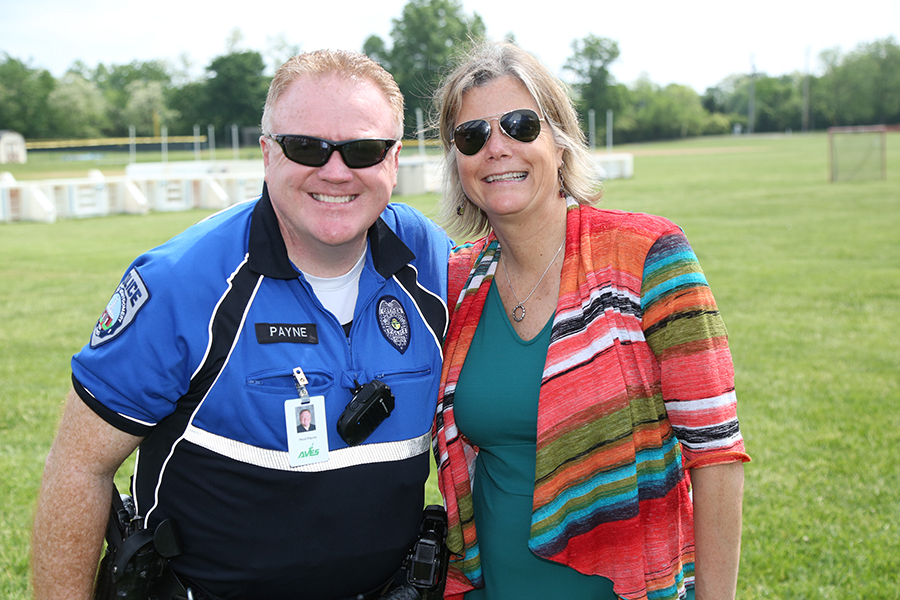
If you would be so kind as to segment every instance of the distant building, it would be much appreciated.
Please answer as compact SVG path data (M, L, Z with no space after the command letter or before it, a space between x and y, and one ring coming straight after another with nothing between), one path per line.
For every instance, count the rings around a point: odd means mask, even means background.
M7 130L0 130L0 164L15 163L26 163L27 159L26 149L24 137L19 133Z

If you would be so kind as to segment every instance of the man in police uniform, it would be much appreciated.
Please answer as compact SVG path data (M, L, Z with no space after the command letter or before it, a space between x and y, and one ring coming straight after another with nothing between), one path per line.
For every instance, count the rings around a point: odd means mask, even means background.
M272 82L263 116L261 144L266 182L261 197L216 214L137 259L127 270L85 346L72 360L73 384L57 436L47 460L34 529L34 586L36 599L89 599L109 511L113 474L134 449L140 447L133 484L136 509L150 528L171 518L179 530L184 552L170 562L174 572L202 596L251 600L376 598L397 572L419 529L446 319L446 267L450 244L443 232L411 207L388 203L398 172L404 101L392 77L372 61L356 53L322 51L296 56L281 67ZM389 386L396 408L360 445L347 445L337 426L355 391L375 379ZM316 414L316 431L297 432L297 411L308 407Z

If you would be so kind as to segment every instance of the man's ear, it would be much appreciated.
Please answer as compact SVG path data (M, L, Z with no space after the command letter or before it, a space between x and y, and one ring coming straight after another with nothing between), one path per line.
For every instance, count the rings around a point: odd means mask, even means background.
M263 157L264 165L267 169L269 162L269 151L271 148L270 144L271 140L265 136L260 136L259 141Z
M393 159L392 158L394 168L393 183L392 188L395 188L398 182L399 170L399 158L400 152L402 148L402 141L398 140L398 141L395 145L396 149L391 148L391 152L395 152Z

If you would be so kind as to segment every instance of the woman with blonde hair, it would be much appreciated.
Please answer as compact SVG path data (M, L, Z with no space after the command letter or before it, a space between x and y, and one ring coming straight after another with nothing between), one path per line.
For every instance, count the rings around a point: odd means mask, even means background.
M446 340L435 436L440 486L449 515L448 544L453 555L445 597L473 599L584 598L673 599L689 597L720 600L734 597L739 560L744 447L737 420L732 365L724 326L696 258L681 229L657 216L596 209L600 187L567 89L534 57L514 45L489 43L475 48L446 79L436 96L447 169L442 211L448 228L481 238L455 249L449 265L451 325Z

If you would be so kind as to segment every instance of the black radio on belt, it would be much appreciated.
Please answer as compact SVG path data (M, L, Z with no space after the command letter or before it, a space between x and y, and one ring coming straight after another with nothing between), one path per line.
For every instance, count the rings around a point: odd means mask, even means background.
M418 538L413 547L409 552L395 580L397 585L390 591L382 596L379 600L443 600L449 559L449 551L446 545L447 525L446 511L439 505L431 505L425 508L423 519Z
M350 446L358 445L367 439L375 430L391 413L395 405L394 397L389 386L376 379L364 385L357 387L352 400L347 406L340 417L337 424L337 430L343 440Z
M407 579L412 586L420 590L425 590L438 593L436 597L443 597L443 590L448 564L449 552L446 545L447 525L447 519L446 512L442 506L436 505L429 505L425 510L419 538L407 559Z

